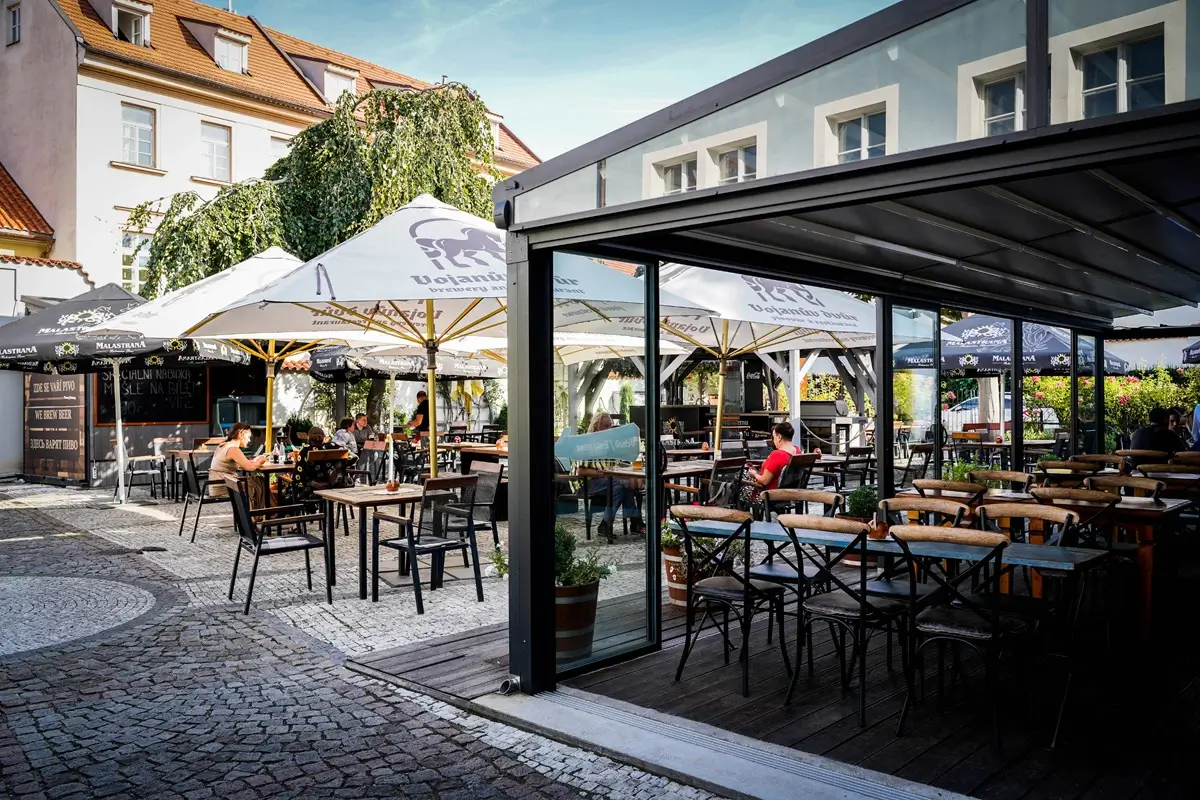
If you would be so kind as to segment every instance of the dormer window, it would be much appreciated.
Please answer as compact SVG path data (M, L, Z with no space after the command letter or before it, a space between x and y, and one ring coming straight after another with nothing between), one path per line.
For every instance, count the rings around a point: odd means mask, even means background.
M356 95L357 73L332 65L327 65L324 76L324 91L326 100L331 104L335 104L345 91Z
M121 40L139 46L146 46L148 39L146 32L148 27L148 15L121 9L117 9L117 37Z
M215 37L214 48L214 60L223 69L240 74L248 72L248 37L237 36L221 30Z

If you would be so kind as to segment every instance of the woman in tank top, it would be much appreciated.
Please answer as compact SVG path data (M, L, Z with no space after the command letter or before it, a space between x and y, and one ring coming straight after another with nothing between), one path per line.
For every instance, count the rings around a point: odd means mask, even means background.
M226 441L219 446L212 458L209 470L209 480L236 479L238 470L255 471L268 459L265 454L253 459L247 458L241 450L249 446L252 436L251 428L247 423L237 422L232 425L227 435ZM212 497L228 497L228 491L224 484L214 484L209 487Z

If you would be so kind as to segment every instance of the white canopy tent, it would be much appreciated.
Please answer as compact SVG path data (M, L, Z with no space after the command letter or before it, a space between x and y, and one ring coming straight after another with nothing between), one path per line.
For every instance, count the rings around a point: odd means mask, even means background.
M353 337L365 332L382 334L400 342L425 348L429 356L427 379L431 396L434 390L437 350L455 340L471 335L506 336L507 270L502 233L489 223L424 194L361 233L197 323L187 334L212 338L263 338L273 330L301 331L312 337ZM589 259L567 256L555 265L556 315L577 322L640 313L644 298L642 282ZM701 307L685 300L670 308L671 298L661 301L674 312L695 312ZM430 436L430 469L436 476L436 436ZM436 411L431 403L430 431L436 431Z

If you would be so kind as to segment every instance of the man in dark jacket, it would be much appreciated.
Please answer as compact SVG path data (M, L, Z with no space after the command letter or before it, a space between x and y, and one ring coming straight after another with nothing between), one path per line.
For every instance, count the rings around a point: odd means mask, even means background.
M1149 425L1139 428L1133 433L1131 447L1135 450L1143 450L1158 451L1169 454L1188 449L1182 438L1168 427L1169 413L1166 408L1156 407L1149 412ZM1131 464L1135 468L1142 462L1150 463L1144 458L1130 458Z

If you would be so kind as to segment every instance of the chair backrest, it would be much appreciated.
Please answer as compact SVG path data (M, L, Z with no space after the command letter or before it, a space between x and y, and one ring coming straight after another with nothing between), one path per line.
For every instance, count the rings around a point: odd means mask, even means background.
M800 452L792 455L779 476L778 489L799 489L807 485L811 471L819 459L819 454Z
M732 458L724 457L714 460L707 489L706 500L711 505L734 508L740 503L740 486L742 477L745 471L746 461L744 457Z
M690 603L695 583L702 578L721 576L735 578L744 590L744 606L753 603L758 592L749 575L750 563L750 534L753 517L747 512L724 508L676 505L670 507L670 514L678 524L683 544L688 602ZM699 521L729 522L738 526L727 536L714 536L710 534L693 534L687 523ZM735 557L740 549L740 570Z
M1076 542L1075 529L1079 522L1079 513L1060 507L1026 503L997 503L979 508L980 526L983 530L1001 533L1011 537L1013 532L1022 530L1026 535L1026 541L1031 542L1033 538L1042 537L1041 545L1073 546Z
M1162 463L1168 462L1174 453L1164 451L1137 449L1118 449L1115 454L1127 458L1138 459Z
M1127 463L1123 456L1115 454L1078 454L1070 458L1068 462L1077 462L1097 464L1103 467L1109 467L1117 469L1123 469Z
M737 440L727 440L721 442L720 450L723 456L730 457L745 456L747 452L747 446L744 440L739 439Z
M502 477L503 465L498 462L476 461L471 463L471 474L478 478L474 501L477 506L491 506L495 501L496 494Z
M806 514L808 504L813 503L820 504L824 510L823 517L836 517L845 506L845 497L839 493L817 490L781 488L763 492L760 496L764 504L765 516L770 519L773 504L791 506L802 503Z
M961 431L959 432L951 432L951 439L955 444L959 444L967 442L982 442L982 433L975 431Z
M858 602L862 617L881 616L882 610L864 589L868 582L867 540L870 528L867 524L853 520L809 515L786 514L779 517L779 523L790 539L796 554L797 564L802 559L811 562L837 588ZM845 534L850 537L845 546L840 548L814 547L800 542L798 532L806 530ZM858 559L857 577L852 577L843 567L846 558ZM872 573L876 567L872 563L869 568Z
M1150 497L1157 501L1165 487L1163 482L1150 478L1142 478L1122 475L1120 476L1092 476L1084 481L1084 489L1108 492L1112 494L1139 497Z
M184 473L183 475L186 493L196 498L202 497L202 490L196 468L193 453L187 453L182 460L184 467Z
M1032 475L1023 472L1006 470L985 470L969 472L966 477L969 482L982 485L986 482L999 482L1007 484L1011 490L1026 492L1033 479Z
M1119 502L1119 496L1105 491L1081 489L1046 487L1034 487L1030 493L1040 502L1052 504L1056 501L1097 503L1109 507Z
M847 455L858 458L865 457L870 457L874 455L874 447L870 446L852 446L847 448Z
M935 591L918 594L916 580L909 582L909 614L915 614L926 608L953 604L957 610L971 613L984 622L994 635L1001 631L1001 615L998 609L989 604L990 593L981 590L996 590L1002 575L1002 555L1009 542L1003 534L979 530L932 528L928 526L898 525L890 527L889 538L901 547L909 574L923 574L936 585ZM949 572L945 559L935 556L915 555L911 548L922 543L948 543L989 548L985 556L957 572Z
M1187 472L1187 469L1175 464L1142 462L1137 467L1133 468L1133 472L1141 473L1145 475L1152 473Z
M257 543L261 538L261 534L251 514L244 479L226 478L225 483L229 493L234 513L235 527L242 538L252 543Z
M890 524L903 524L908 522L909 512L916 512L919 524L958 526L971 512L971 508L966 504L952 500L905 495L880 501L878 508Z
M964 493L971 496L964 501L970 505L977 504L986 493L987 489L986 485L976 483L924 478L913 480L913 486L922 497L935 491Z
M468 475L453 475L435 478L429 478L424 482L418 527L421 532L434 531L435 520L443 506L451 506L461 512L465 516L473 518L476 505L476 490L481 476L474 474Z
M1170 459L1170 463L1175 464L1200 465L1200 451L1183 451L1173 454Z

